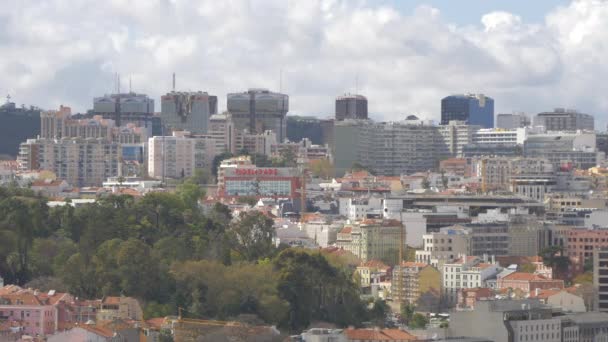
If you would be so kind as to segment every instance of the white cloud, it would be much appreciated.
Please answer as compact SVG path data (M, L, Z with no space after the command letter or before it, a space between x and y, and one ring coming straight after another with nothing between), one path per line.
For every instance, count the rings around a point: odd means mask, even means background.
M292 113L332 115L334 96L354 91L357 78L359 91L368 96L370 109L376 118L399 119L412 112L427 118L438 118L440 98L458 92L483 92L495 98L497 111L526 111L532 113L558 106L572 107L595 114L601 121L608 108L607 86L608 66L604 61L608 53L608 1L581 0L550 10L543 22L528 23L515 13L493 12L485 14L476 25L448 25L437 8L422 5L410 13L404 13L395 8L362 1L247 1L149 0L121 1L22 0L16 8L0 8L0 92L9 93L20 102L51 108L63 102L83 111L91 107L92 97L113 90L113 73L120 72L124 83L131 75L134 90L147 93L155 98L170 89L172 72L176 71L178 89L206 90L220 96L223 107L226 93L253 87L265 87L278 90L280 73L283 69L283 90L291 95Z

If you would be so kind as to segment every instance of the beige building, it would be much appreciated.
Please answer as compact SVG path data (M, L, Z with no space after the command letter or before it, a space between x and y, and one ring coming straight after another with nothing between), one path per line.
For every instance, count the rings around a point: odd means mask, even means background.
M119 166L122 156L122 150L120 145L103 139L61 138L63 139L30 139L21 144L18 159L21 170L47 170L53 172L58 179L67 181L70 185L79 187L88 186L100 186L107 178L119 175Z
M482 127L477 125L469 125L462 121L450 121L448 125L443 125L439 126L439 131L448 150L451 156L458 157L462 157L464 146L472 144L474 134Z
M392 287L392 296L394 301L400 301L405 304L409 304L416 305L418 311L437 311L439 305L441 293L441 272L434 267L425 263L411 262L404 262L399 266L395 266L393 270Z
M208 136L193 136L184 131L174 132L172 136L156 136L148 139L148 172L149 176L159 179L164 177L173 178L180 178L189 177L194 174L195 169L210 169L212 161L215 155L215 142Z
M434 267L441 268L443 264L451 262L462 254L469 254L470 250L470 244L471 238L469 230L463 227L456 226L454 227L445 227L440 229L440 232L427 234L423 235L423 245L422 250L417 250L415 256L417 262L433 265Z
M141 321L143 318L143 311L138 301L134 298L121 296L122 297L107 297L103 298L100 308L97 313L97 321L112 321L116 319Z
M404 248L406 247L405 242L405 231L401 222L394 220L378 220L367 219L344 225L346 226L338 233L336 244L339 247L352 253L364 262L375 259L380 260L396 261L400 245L401 234L403 234Z

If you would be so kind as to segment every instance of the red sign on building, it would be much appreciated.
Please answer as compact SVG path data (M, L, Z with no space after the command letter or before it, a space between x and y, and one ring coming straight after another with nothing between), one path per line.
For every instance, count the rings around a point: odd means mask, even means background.
M248 176L262 175L277 176L278 174L278 170L276 169L271 168L259 169L241 169L237 168L236 170L235 168L235 174L241 176L245 176L250 175Z

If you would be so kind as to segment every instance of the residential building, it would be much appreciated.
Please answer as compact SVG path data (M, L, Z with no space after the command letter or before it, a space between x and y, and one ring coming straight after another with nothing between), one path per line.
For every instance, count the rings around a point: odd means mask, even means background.
M346 119L368 119L368 103L367 98L361 95L351 94L345 94L345 95L337 97L335 101L335 121L342 121Z
M463 158L475 158L488 156L505 157L518 157L522 155L522 151L521 147L516 145L498 144L471 144L463 147Z
M464 146L470 145L473 141L473 137L476 131L482 128L478 125L470 125L463 121L457 121L451 120L448 124L442 125L438 127L440 133L443 139L444 144L446 145L450 155L456 157L462 157Z
M337 238L337 234L343 227L343 223L337 222L332 223L321 220L313 220L315 221L310 221L303 224L302 230L304 230L309 238L313 240L320 248L325 248L331 245L335 242Z
M566 246L565 250L571 262L572 270L575 274L582 273L584 269L585 262L593 260L594 254L596 250L600 250L608 247L608 229L603 229L599 228L595 229L589 229L576 227L572 227L568 232Z
M513 129L526 127L531 125L531 121L529 117L524 113L514 113L512 114L497 114L496 119L496 128L503 129L509 129L509 130Z
M235 146L236 142L235 141L236 134L230 113L224 111L224 113L212 115L209 119L208 134L215 143L215 151L219 154L225 152L234 153L236 149Z
M352 253L364 262L370 260L386 260L391 261L396 260L400 247L400 241L403 241L403 248L406 249L405 238L406 233L400 221L393 220L380 220L367 219L345 225L337 235L336 246Z
M595 133L589 132L546 132L548 133L531 134L527 137L523 148L524 156L546 158L553 164L555 170L559 169L564 165L569 165L581 169L587 169L599 165L605 158L605 154L596 150L596 137Z
M402 262L401 264L394 267L392 273L392 283L391 287L393 300L399 302L416 306L417 311L426 312L438 312L440 303L441 291L441 272L429 264L416 262Z
M448 158L440 161L439 165L439 169L447 174L451 174L466 178L471 177L474 173L474 164L472 158Z
M92 112L96 115L102 115L104 119L110 119L114 121L117 126L122 126L131 123L141 127L145 127L149 137L152 136L153 130L154 100L143 94L139 94L132 92L127 93L107 94L103 96L94 98Z
M587 130L594 131L594 118L592 115L580 113L575 110L561 108L557 108L552 112L544 112L537 114L534 120L535 126L543 126L548 131L568 131Z
M528 294L538 289L544 290L555 289L564 289L564 281L560 279L548 279L540 275L522 272L514 272L498 279L497 284L498 289L518 289Z
M370 288L374 284L384 280L389 274L390 267L381 261L377 260L368 260L370 261L363 262L356 268L355 272L358 276L359 281L362 288Z
M490 300L494 298L494 289L478 287L474 288L462 289L458 292L457 297L456 310L473 310L477 302L481 300Z
M461 255L460 258L449 263L444 263L442 270L442 281L443 295L445 302L448 306L454 306L457 302L458 292L462 289L484 287L488 287L485 282L489 279L496 276L500 269L499 265L492 260L488 259L487 254L483 259L475 256L469 256Z
M582 297L566 289L543 289L537 288L530 293L530 298L538 298L542 303L557 309L560 309L565 312L586 312L587 310L584 300Z
M494 101L493 99L482 94L464 94L462 95L453 95L443 98L441 102L441 124L446 125L452 120L464 121L470 125L478 125L484 128L494 128Z
M217 114L217 96L210 95L206 92L199 91L195 92L181 92L171 91L161 97L161 116L163 124L168 131L188 131L194 134L208 134L209 119L211 115Z
M78 138L63 138L58 140L52 139L29 139L20 146L18 161L20 165L20 170L47 170L53 172L59 180L66 180L70 185L78 187L101 185L103 181L109 177L118 176L121 162L122 152L120 144L102 139L90 138L86 139Z
M595 310L608 313L608 248L605 247L600 249L595 249L593 252L593 283L596 294L596 299L595 301L596 305Z
M97 312L97 321L112 321L116 319L141 321L143 318L143 312L139 303L135 298L122 296L118 297L104 297L101 302L101 308Z
M591 342L600 341L605 341L608 337L608 314L604 312L587 312L583 313L580 313L565 315L563 320L572 322L572 325L576 327L575 333L569 341ZM566 341L566 336L564 336L564 341Z
M343 329L332 329L314 328L310 329L302 332L298 339L293 342L348 342L347 337Z
M273 131L276 134L278 142L283 142L286 138L286 115L289 110L289 97L285 94L275 93L265 89L256 89L252 88L245 92L239 93L231 93L227 95L227 109L231 114L235 129L240 130L247 130L252 134L259 134L269 130Z
M562 319L552 316L552 309L543 305L537 300L525 299L527 300L483 300L476 302L474 310L465 310L453 312L450 317L449 332L450 336L467 336L485 338L495 341L516 342L532 341L557 342L562 342Z
M470 231L463 227L444 227L438 232L426 234L422 236L423 244L422 250L416 250L415 257L417 262L433 265L434 267L441 268L444 263L449 263L464 254L469 254L470 250Z
M170 178L185 178L194 175L195 169L210 169L213 158L216 154L214 141L208 136L192 136L189 132L183 131L175 131L172 136L155 136L148 139L148 176L159 179Z
M529 133L529 129L527 128L508 129L490 128L483 128L474 132L472 138L472 144L484 146L484 145L507 146L521 146L525 141Z
M437 167L440 157L448 152L438 131L438 127L422 121L413 116L409 116L406 120L397 122L389 122L377 123L367 120L348 120L335 122L335 130L334 163L337 175L341 176L351 169L354 163L358 163L380 175L385 175L393 176L418 172L425 172Z

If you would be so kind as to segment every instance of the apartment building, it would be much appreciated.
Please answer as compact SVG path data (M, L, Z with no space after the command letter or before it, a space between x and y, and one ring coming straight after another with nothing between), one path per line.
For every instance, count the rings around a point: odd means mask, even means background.
M572 227L567 233L566 253L571 262L572 270L575 274L583 272L585 262L593 259L595 251L608 248L608 229L603 229L599 228L595 229L588 229L580 227Z
M441 228L439 232L426 234L422 236L423 242L422 250L417 250L415 254L416 262L428 264L432 265L437 268L441 268L445 263L449 263L460 256L469 254L470 250L470 242L471 236L469 230L463 227L447 227Z
M66 180L70 185L79 187L88 186L99 186L109 177L118 176L122 155L122 149L120 144L99 138L98 139L90 138L86 139L78 138L46 139L29 139L20 146L18 161L21 170L47 170L53 172L59 180Z
M365 219L354 223L346 224L337 235L336 246L352 253L364 262L372 259L383 260L397 259L400 244L402 233L404 243L403 248L406 248L405 239L405 231L401 222L394 220L387 220Z
M473 141L473 135L482 127L478 125L469 125L464 121L450 121L448 124L439 126L438 129L444 144L449 152L449 155L456 157L462 157L464 146L470 145Z
M148 139L148 176L159 179L164 178L183 178L193 176L195 169L210 169L213 158L216 154L215 147L215 142L208 136L193 136L184 131L179 132L175 131L172 136L155 136Z
M486 281L499 273L500 267L494 260L494 258L489 259L487 255L483 258L472 256L461 255L460 258L449 263L445 263L442 268L442 284L445 303L450 306L456 304L459 290L471 288L488 287Z
M439 270L429 264L416 262L402 262L401 264L394 267L392 275L392 283L391 287L393 300L406 304L415 305L418 311L435 312L439 310L441 291L441 274Z

